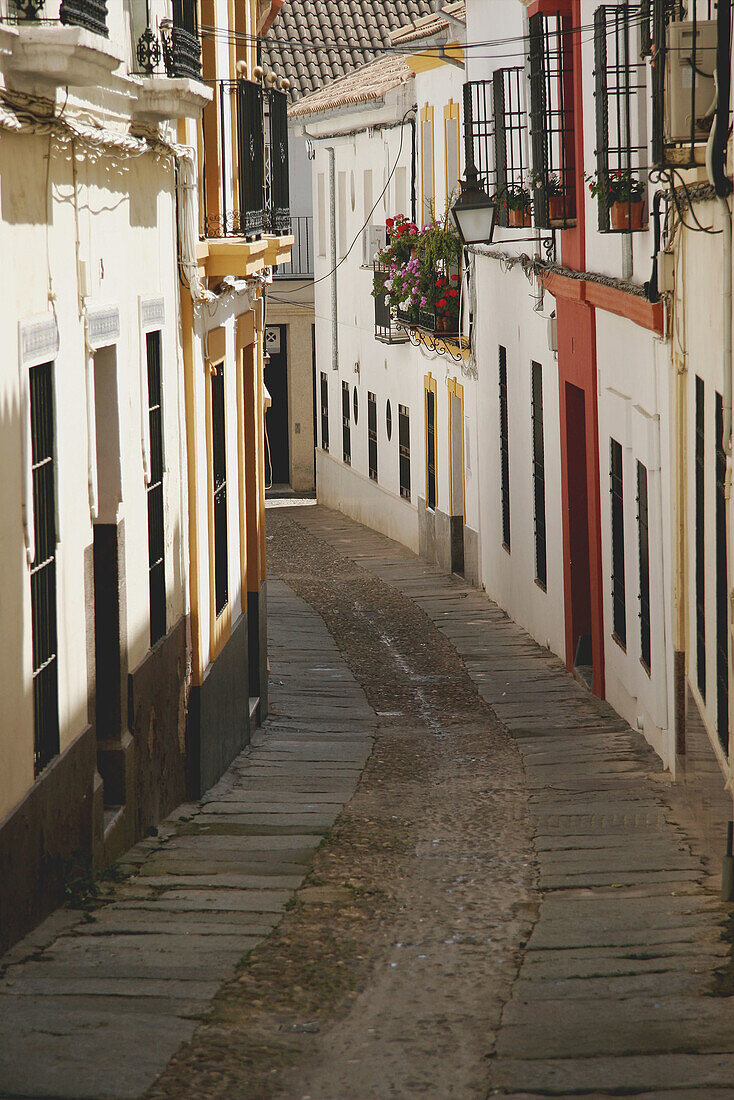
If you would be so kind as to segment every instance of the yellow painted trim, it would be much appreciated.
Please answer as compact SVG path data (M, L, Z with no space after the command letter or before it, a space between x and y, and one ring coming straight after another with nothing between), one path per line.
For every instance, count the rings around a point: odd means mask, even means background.
M266 266L272 266L286 262L291 258L291 252L294 241L294 235L275 236L268 235L264 238L267 243L267 249L264 255L264 259Z
M213 462L213 431L211 401L211 376L220 369L226 369L226 334L224 328L221 327L210 332L207 341L207 354L205 376L207 476L208 546L208 561L210 608L210 629L209 662L214 662L231 635L231 612L229 598L226 606L218 616L216 611L215 564L214 506ZM230 515L228 510L228 528Z
M405 58L408 67L415 73L421 73L429 71L450 63L445 59L450 58L464 66L465 62L464 50L456 43L446 45L443 55L438 54L435 47Z
M203 676L200 629L199 550L198 527L199 501L197 478L197 451L196 406L194 379L194 324L193 303L189 289L181 285L180 289L182 346L184 366L184 392L186 435L188 498L188 530L191 615L192 661L192 683L200 686Z
M238 404L238 450L240 545L240 570L243 610L246 610L248 549L247 540L247 457L245 395L245 374L247 370L247 357L253 355L252 346L254 339L254 314L250 311L237 317L236 339L237 400Z
M451 99L444 109L444 124L445 180L447 203L453 189L460 177L460 119L459 104ZM456 161L456 171L453 184L451 178L448 160L448 126L449 122L455 123L457 140L456 145L457 156Z
M424 158L425 152L423 136L423 126L426 122L430 124L431 134L431 163L430 167L432 184L431 202L435 211L435 142L434 107L427 104L421 109L420 115L421 129L420 141L421 155L421 214L418 225L424 225L430 215L427 207L425 191L425 165Z
M447 389L449 394L454 396L461 401L461 448L463 517L466 522L465 456L464 423L464 390L463 385L457 382L453 377L447 380ZM453 457L453 419L450 398L449 399L448 429L449 433L449 476L450 498L450 515L454 516L453 488L454 484Z
M258 465L258 517L260 541L259 545L260 555L260 584L264 581L266 574L265 475L265 448L264 429L265 407L264 362L264 333L260 327L257 331L257 374L258 386L257 390L258 404L258 449L257 453Z
M251 241L236 239L211 239L207 243L208 249L205 265L206 277L223 277L228 274L237 277L245 278L260 272L266 265L265 256L269 243L264 239Z
M428 453L427 430L427 392L432 392L434 396L434 456L435 478L435 509L438 510L438 415L437 382L430 371L424 378L424 468L425 484L424 488L426 504L428 500Z
M257 355L256 346L254 341L243 349L242 361L243 373L243 388L245 423L244 439L245 455L247 563L247 592L258 592L260 571L259 561L260 547L258 524L259 520L258 499L258 481L257 458L258 454L257 431Z

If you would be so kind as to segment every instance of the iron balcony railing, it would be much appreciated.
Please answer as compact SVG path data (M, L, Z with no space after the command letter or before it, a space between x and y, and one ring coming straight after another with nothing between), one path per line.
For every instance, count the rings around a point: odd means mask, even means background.
M10 0L7 13L0 21L21 24L25 22L61 23L67 25L75 25L105 37L109 35L107 24L107 5L105 0L61 0L57 18L49 13L53 5L46 4L45 0Z
M201 80L201 48L198 31L195 0L173 0L173 20L161 20L158 36L149 24L138 39L136 54L139 71L149 77L161 71L161 63L166 77Z
M287 94L274 88L265 93L261 84L242 79L237 81L225 80L216 82L216 106L204 114L204 169L207 182L212 185L210 174L218 160L219 184L217 195L218 210L212 208L211 188L205 186L203 200L203 233L205 237L241 236L254 237L268 232L283 236L290 232L287 114Z
M274 273L274 278L287 279L310 279L314 278L313 223L313 216L298 216L290 218L291 226L290 232L295 237L290 260L280 265Z

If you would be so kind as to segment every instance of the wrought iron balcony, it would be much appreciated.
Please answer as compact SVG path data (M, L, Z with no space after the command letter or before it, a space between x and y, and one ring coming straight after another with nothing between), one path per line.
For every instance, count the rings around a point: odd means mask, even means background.
M280 265L274 273L274 279L299 279L308 280L314 278L313 220L312 216L298 216L290 219L291 223L291 233L295 237L290 260Z
M408 341L408 334L399 320L399 312L393 309L389 301L387 292L384 288L384 284L391 270L375 259L373 266L375 294L373 294L375 305L375 339L380 342L389 344L404 343ZM381 283L383 289L379 289Z
M162 20L160 26L160 39L149 24L138 40L136 52L140 72L147 76L152 76L158 71L162 61L166 77L172 78L187 78L201 81L201 47L198 34L195 0L174 0L173 11L173 20Z
M107 25L107 5L105 0L61 0L57 17L50 13L53 5L46 4L44 0L16 0L9 5L9 10L3 21L16 23L20 25L25 22L60 23L64 25L79 26L93 33L108 37L109 33Z

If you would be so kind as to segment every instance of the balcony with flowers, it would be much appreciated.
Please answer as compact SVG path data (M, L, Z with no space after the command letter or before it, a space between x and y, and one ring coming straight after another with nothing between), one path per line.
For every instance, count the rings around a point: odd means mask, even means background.
M420 228L402 214L387 220L388 245L375 257L372 294L375 300L375 338L383 342L394 343L410 340L415 344L424 343L438 351L461 352L461 286L460 271L462 248L458 234L448 214L442 219L432 221Z

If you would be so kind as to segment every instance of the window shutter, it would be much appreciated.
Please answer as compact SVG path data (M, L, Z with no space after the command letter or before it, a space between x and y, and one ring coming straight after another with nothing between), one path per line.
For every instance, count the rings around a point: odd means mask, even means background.
M548 221L548 205L545 185L548 177L548 161L545 122L547 105L546 100L544 55L545 33L545 20L542 14L530 16L529 23L530 106L530 126L533 169L543 185L535 189L533 198L536 224L540 226L546 226Z
M502 203L507 189L507 157L504 80L504 70L495 70L493 77L494 152L495 153L496 191L498 201L497 214L497 223L502 226L508 226L508 215L507 206Z

